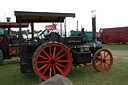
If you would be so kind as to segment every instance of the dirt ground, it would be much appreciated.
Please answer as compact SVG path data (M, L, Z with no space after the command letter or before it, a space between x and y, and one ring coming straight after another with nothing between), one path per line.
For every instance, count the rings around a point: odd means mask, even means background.
M114 58L122 58L128 60L128 51L124 50L119 50L121 51L117 50L109 50L111 51Z

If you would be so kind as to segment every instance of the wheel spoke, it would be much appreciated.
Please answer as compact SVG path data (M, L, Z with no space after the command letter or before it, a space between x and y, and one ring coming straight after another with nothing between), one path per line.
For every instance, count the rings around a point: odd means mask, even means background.
M106 66L104 62L104 66L106 70Z
M106 61L105 63L109 66L109 65Z
M39 71L48 65L46 64L44 65L38 69Z
M100 55L102 59L102 55L100 50Z
M51 78L52 72L52 67L50 67L49 76L49 78Z
M96 60L95 63L99 62L101 60Z
M100 60L102 59L98 56L95 57L99 58Z
M45 70L44 71L43 73L44 75L50 66L49 64Z
M100 70L102 66L102 61L101 63Z
M41 55L37 55L40 57L46 60L47 60L49 59Z
M50 57L44 49L43 51L48 58L50 58Z
M51 45L49 45L49 46L50 58L52 56L52 52Z
M104 60L105 58L106 50L105 52L104 50Z
M103 58L105 59L109 54L108 54Z
M60 68L56 65L55 66L62 75L63 75L63 73Z
M55 59L63 50L62 48L55 56Z
M66 55L66 53L62 55L57 58L57 60L61 58Z
M71 62L68 60L59 60L56 62Z
M65 68L67 67L61 64L57 63L56 64L64 68Z
M97 67L96 65L97 69L101 64L102 66L102 61Z
M48 63L48 61L37 61L37 63Z
M55 57L56 49L56 47L54 47L53 57Z
M55 66L53 65L54 76L56 73Z
M104 59L107 61L112 60L110 59Z

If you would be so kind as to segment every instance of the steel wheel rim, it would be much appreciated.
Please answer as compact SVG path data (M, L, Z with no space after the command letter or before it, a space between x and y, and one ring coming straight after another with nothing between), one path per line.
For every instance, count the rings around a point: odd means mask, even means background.
M105 50L100 50L95 56L95 58L93 62L94 62L94 67L95 67L97 71L105 71L109 70L113 62L113 58L111 53L109 52L111 51Z
M71 68L72 64L72 61L70 53L66 47L60 44L56 43L51 43L46 45L45 45L40 49L35 58L35 69L38 75L39 76L43 79L46 80L50 78L54 75L56 74L60 74L64 76L66 76L69 72ZM57 53L57 49L61 49L58 51ZM40 58L42 58L41 62L40 59ZM49 49L49 53L48 51Z

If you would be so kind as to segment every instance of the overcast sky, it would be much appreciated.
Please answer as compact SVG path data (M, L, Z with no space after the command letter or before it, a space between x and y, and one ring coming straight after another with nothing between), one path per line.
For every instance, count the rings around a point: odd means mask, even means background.
M121 27L126 26L128 26L128 0L0 0L0 22L4 22L6 21L6 17L11 17L11 22L15 22L15 20L16 20L14 15L14 11L29 11L46 12L54 12L71 13L75 13L76 15L76 17L74 18L67 18L67 22L66 20L68 30L76 30L76 25L77 19L79 22L79 30L81 30L81 25L86 30L90 31L92 30L91 17L91 12L92 10L96 10L96 27L98 32L100 28ZM35 24L35 29L38 30L43 30L45 29L45 25Z

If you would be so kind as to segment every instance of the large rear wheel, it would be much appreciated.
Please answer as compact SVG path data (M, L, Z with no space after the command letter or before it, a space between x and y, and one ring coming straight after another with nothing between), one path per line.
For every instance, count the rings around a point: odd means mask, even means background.
M112 65L113 61L113 57L110 51L106 49L99 49L94 55L93 60L93 64L94 68L98 71L105 71L109 70Z
M42 80L46 80L50 78L56 74L60 74L64 76L66 76L69 72L72 66L72 60L71 55L68 49L63 45L57 42L48 42L50 43L46 43L41 45L36 49L34 53L33 58L32 65L33 63L33 68L38 77L44 79Z

